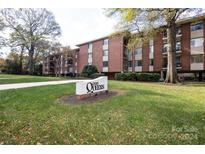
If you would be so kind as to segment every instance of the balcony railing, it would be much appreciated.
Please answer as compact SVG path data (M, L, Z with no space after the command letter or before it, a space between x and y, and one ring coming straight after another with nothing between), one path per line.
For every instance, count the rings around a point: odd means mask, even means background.
M178 68L182 67L181 62L176 62L176 67ZM165 63L162 65L163 69L167 69L167 63Z

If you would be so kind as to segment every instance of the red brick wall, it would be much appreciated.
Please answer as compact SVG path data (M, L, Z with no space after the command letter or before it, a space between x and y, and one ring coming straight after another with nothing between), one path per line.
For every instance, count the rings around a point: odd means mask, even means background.
M162 52L163 44L162 35L163 34L159 33L154 37L154 71L161 71L163 62L163 57Z
M148 72L149 70L149 43L145 43L144 45L143 43L142 56L142 71L144 72Z
M83 68L87 63L88 65L88 44L83 44L85 45L80 46L80 49L78 59L78 73L81 73Z
M103 40L99 40L95 42L93 42L93 65L95 65L100 73L101 71L102 73L103 61Z
M109 39L109 67L108 66L109 72L121 72L123 69L123 37L114 37Z
M190 25L188 22L187 24L183 24L181 27L182 35L182 41L181 39L182 47L181 61L182 65L182 71L189 71L190 69Z

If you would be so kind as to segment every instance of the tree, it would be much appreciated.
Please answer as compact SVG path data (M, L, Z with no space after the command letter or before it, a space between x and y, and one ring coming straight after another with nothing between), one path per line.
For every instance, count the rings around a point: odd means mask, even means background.
M97 73L98 73L97 67L94 65L85 65L83 68L81 75L84 77L89 77L94 74Z
M161 32L166 29L167 31L168 54L168 58L167 73L165 81L165 83L176 83L177 81L177 72L175 64L176 50L176 21L181 18L186 16L190 13L194 14L193 13L197 14L202 11L200 10L202 9L198 9L176 8L152 8L154 9L148 8L125 8L121 9L117 8L118 9L108 9L107 11L107 15L110 16L117 16L119 21L118 26L118 30L123 32L124 35L125 34L130 34L128 33L124 33L124 32L129 31L127 32L132 32L131 39L129 39L128 43L128 47L129 49L133 49L140 41L145 42L146 42L150 39L152 39L155 34L159 32Z
M49 40L49 41L54 39L61 34L60 27L56 21L54 15L49 11L45 9L35 9L29 8L27 9L2 9L1 12L2 17L5 27L7 27L13 34L13 39L14 43L16 41L21 43L28 51L28 69L30 74L33 74L34 68L34 56L36 51L37 45L38 44L44 40Z

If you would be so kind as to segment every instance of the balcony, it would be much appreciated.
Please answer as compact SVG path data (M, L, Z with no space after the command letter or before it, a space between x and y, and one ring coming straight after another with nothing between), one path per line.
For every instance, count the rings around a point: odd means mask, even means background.
M203 54L204 52L203 46L199 46L197 47L191 47L191 55L198 54Z
M104 44L106 45L103 45L103 50L108 50L108 44Z
M182 67L181 62L176 62L176 67L177 69L181 69ZM162 67L165 71L167 68L167 63L164 63Z
M128 71L131 72L132 72L132 67L128 67Z
M103 56L103 61L108 61L108 56Z
M191 31L191 38L196 38L203 37L203 29L198 29L200 30Z
M135 66L135 71L138 72L142 72L142 66Z
M191 63L191 65L190 69L193 70L203 70L204 68L204 64L202 63Z
M103 67L103 72L108 72L108 67Z
M92 53L92 48L88 48L88 53Z

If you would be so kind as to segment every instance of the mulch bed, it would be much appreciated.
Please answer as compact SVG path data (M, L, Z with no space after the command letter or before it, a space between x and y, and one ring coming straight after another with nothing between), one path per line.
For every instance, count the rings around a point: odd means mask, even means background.
M108 93L103 93L97 94L93 96L82 99L81 100L77 99L76 95L70 95L64 96L58 99L58 102L62 104L79 104L94 103L98 101L103 100L110 98L114 96L118 96L124 94L125 91L121 90L111 90L113 91L109 91Z

